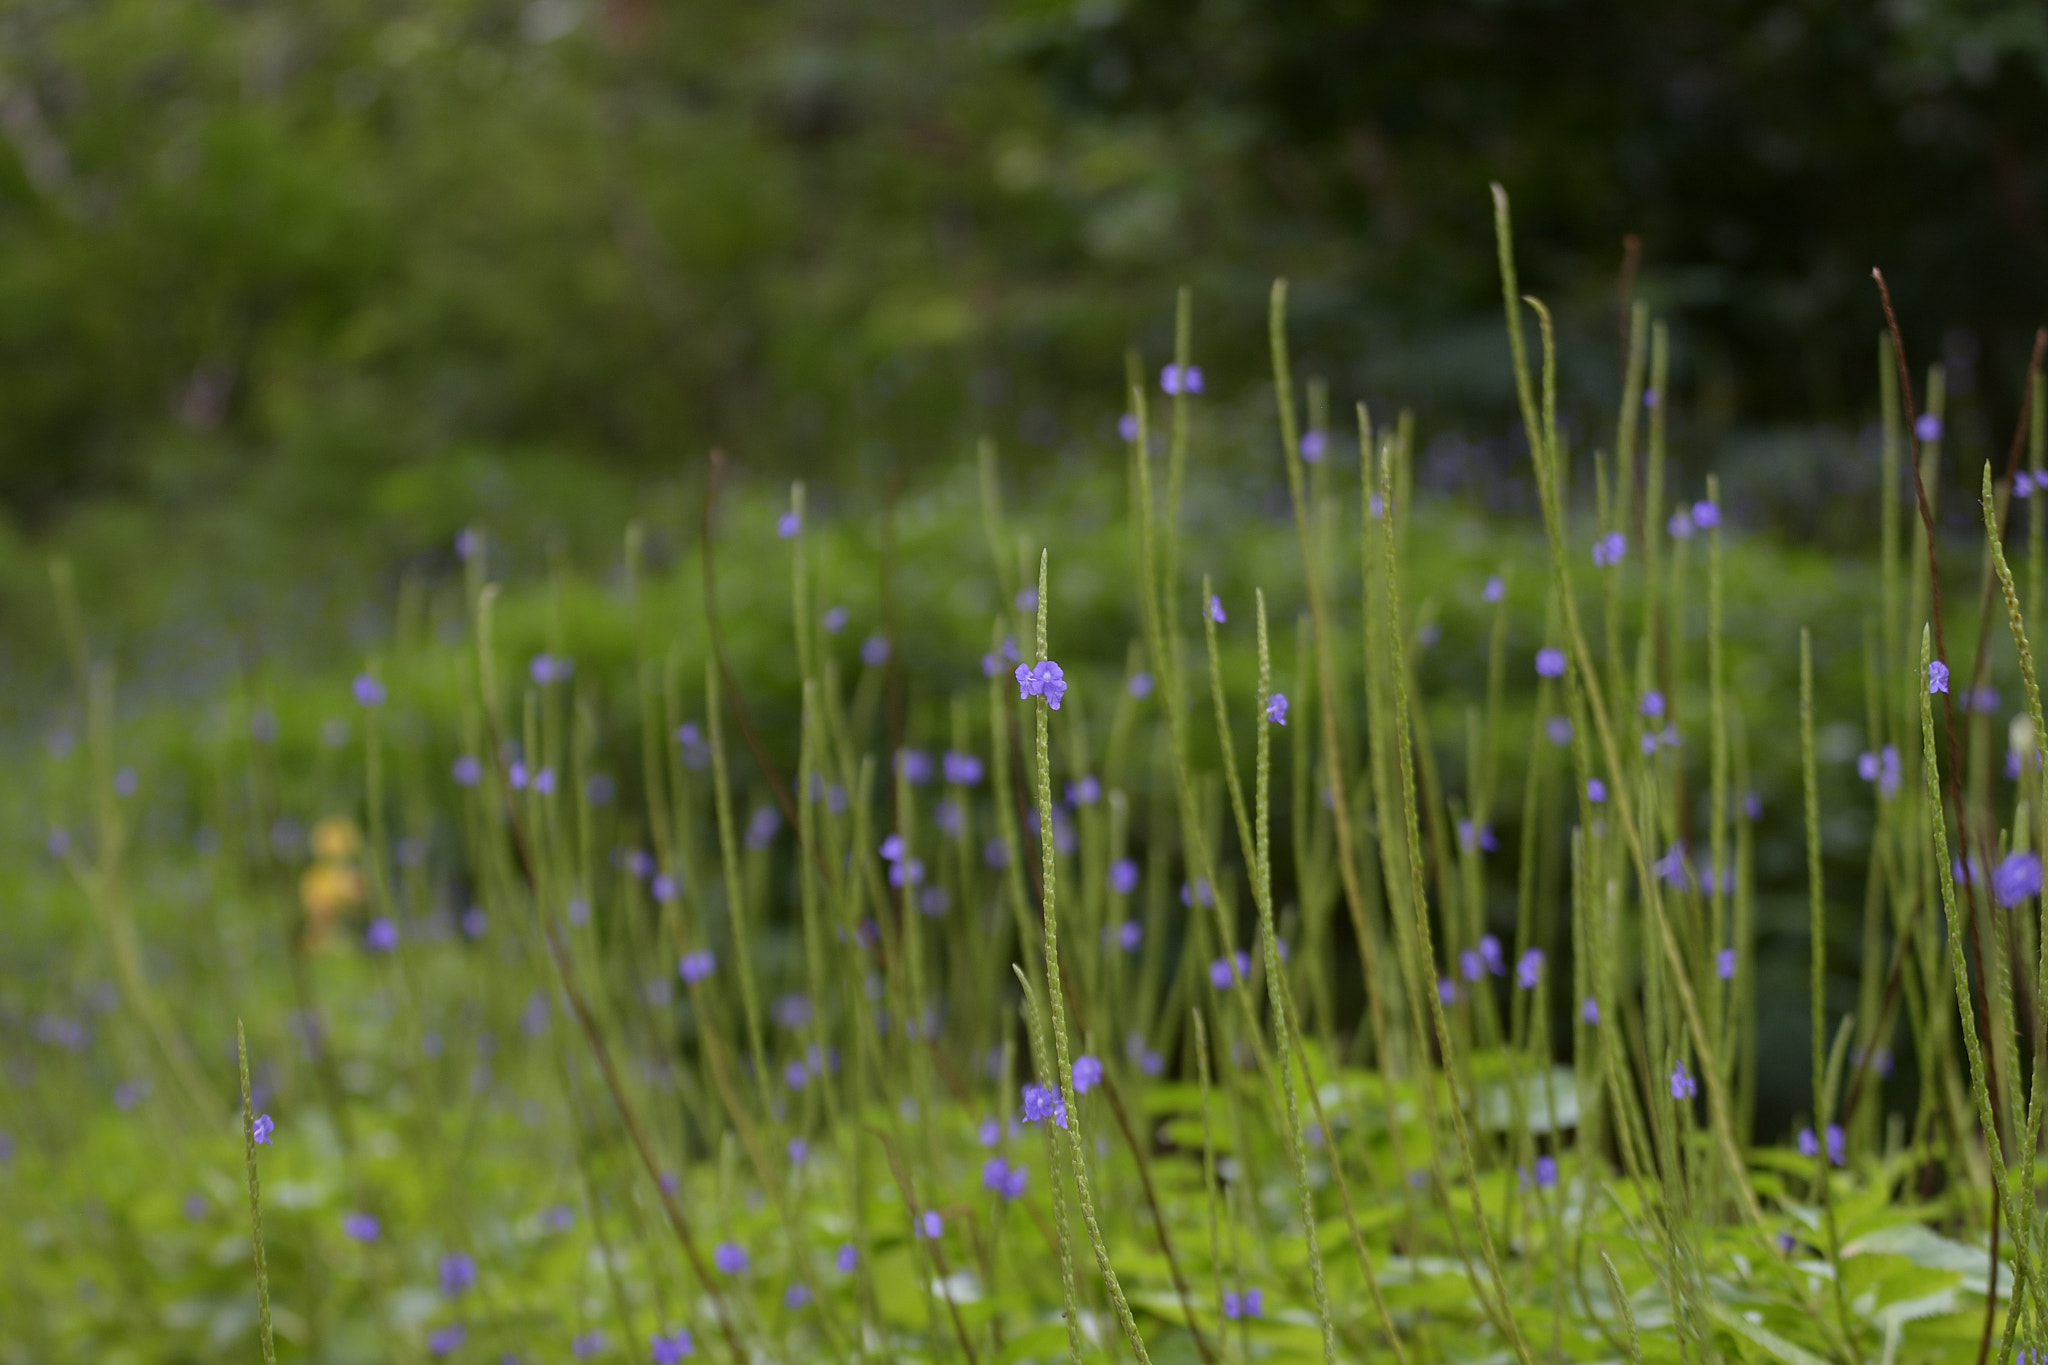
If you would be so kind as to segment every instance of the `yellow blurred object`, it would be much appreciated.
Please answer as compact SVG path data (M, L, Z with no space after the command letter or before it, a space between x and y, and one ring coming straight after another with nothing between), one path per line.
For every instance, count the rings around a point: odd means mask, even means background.
M311 841L316 861L301 874L299 892L305 922L303 945L308 952L325 947L335 924L350 910L364 902L366 881L353 860L361 848L361 837L352 822L342 817L329 817L320 821L313 830Z
M317 823L311 835L311 844L314 856L320 862L337 862L354 858L361 848L361 838L353 823L344 817L327 817Z

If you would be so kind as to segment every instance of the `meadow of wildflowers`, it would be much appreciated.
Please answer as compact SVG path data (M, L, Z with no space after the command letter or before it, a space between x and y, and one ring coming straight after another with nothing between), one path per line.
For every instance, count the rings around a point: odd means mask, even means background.
M2043 413L2038 372L2007 463L1981 472L1974 573L1939 538L1942 382L1914 383L1891 336L1879 349L1884 499L1872 572L1835 598L1805 598L1795 574L1742 577L1750 597L1843 610L1788 641L1732 631L1730 524L1715 490L1666 482L1667 336L1637 307L1615 428L1575 457L1558 434L1548 314L1517 292L1505 198L1498 199L1503 299L1535 490L1535 525L1484 535L1461 561L1413 498L1413 424L1297 391L1277 285L1271 341L1286 550L1232 563L1189 529L1187 469L1205 386L1183 297L1174 356L1131 366L1114 518L1024 535L991 447L979 453L979 562L915 564L884 538L883 581L992 579L996 606L929 696L911 654L951 646L885 589L864 622L846 605L847 567L799 485L722 559L703 546L687 630L666 619L635 529L626 535L623 655L589 656L575 588L502 589L485 531L464 533L447 631L412 632L341 680L317 751L286 747L260 678L168 746L197 752L174 799L207 822L174 842L133 764L133 729L59 565L54 597L76 660L80 740L54 747L35 792L42 829L0 952L0 1361L1061 1361L1948 1361L2016 1357L2048 1347L2048 1238L2034 1170L2048 1088L2048 938L2040 926L2043 715L2027 631L2041 612ZM727 646L772 609L785 621L772 703ZM1867 853L1860 884L1843 887L1827 804L1855 804ZM1760 1123L1759 1076L1791 1068L1803 1082L1791 1126ZM1803 932L1798 978L1762 980L1760 937ZM1794 855L1764 900L1758 858L1769 832ZM1112 596L1136 631L1093 655ZM1453 615L1466 664L1431 662ZM1845 721L1862 743L1824 754Z

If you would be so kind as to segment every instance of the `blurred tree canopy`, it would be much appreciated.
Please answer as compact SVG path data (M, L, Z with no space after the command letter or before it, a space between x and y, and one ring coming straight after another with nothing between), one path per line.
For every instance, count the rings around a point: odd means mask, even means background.
M1622 236L1642 235L1641 293L1676 321L1685 391L1705 422L1858 420L1872 403L1873 265L1885 266L1920 360L1946 353L1966 394L1980 373L1987 432L2009 428L2025 343L2048 298L2048 8L2015 0L1639 1L880 0L664 5L651 0L4 0L0 16L0 503L31 528L92 500L125 499L151 511L246 505L285 529L354 510L378 516L399 548L443 539L508 471L598 472L627 486L725 445L753 463L832 470L843 485L909 460L952 458L980 430L1044 451L1102 432L1117 410L1124 348L1164 355L1173 285L1197 286L1200 348L1227 392L1257 393L1266 282L1289 274L1303 352L1348 396L1419 405L1430 420L1497 436L1511 429L1485 184L1498 178L1514 193L1527 284L1561 307L1579 400L1610 402Z

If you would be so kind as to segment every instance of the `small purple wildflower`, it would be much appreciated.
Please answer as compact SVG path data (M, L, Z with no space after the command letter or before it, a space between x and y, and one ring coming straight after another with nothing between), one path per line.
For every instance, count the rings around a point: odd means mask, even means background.
M268 1113L256 1115L251 1126L251 1137L254 1145L272 1145L272 1136L276 1126Z
M715 971L716 961L714 954L708 950L701 949L684 954L680 960L678 970L680 978L687 984L693 985L702 982Z
M1000 1142L1002 1134L1002 1123L996 1118L992 1116L984 1119L977 1128L977 1139L983 1148L994 1148Z
M1100 779L1089 773L1067 784L1066 795L1069 804L1076 807L1094 805L1100 801L1102 794Z
M1587 799L1594 804L1604 803L1607 798L1607 789L1604 781L1599 778L1589 778L1586 784Z
M1501 602L1505 595L1505 588L1504 581L1500 575L1496 574L1488 577L1482 590L1482 600L1488 604Z
M784 1292L784 1307L790 1311L798 1311L807 1307L813 1302L813 1292L807 1284L800 1282L792 1282Z
M666 1334L656 1333L650 1338L650 1358L654 1365L680 1365L681 1361L694 1354L694 1341L687 1329L679 1329Z
M949 750L943 755L942 768L946 783L958 786L977 786L982 779L984 770L981 760L973 755L962 752Z
M1608 532L1596 541L1592 551L1593 562L1598 567L1612 567L1618 565L1625 556L1627 544L1625 535L1618 530Z
M1942 437L1944 429L1943 419L1938 414L1930 412L1919 415L1914 424L1914 433L1917 439L1925 444L1939 441Z
M1104 1071L1101 1061L1093 1055L1085 1054L1075 1059L1072 1068L1072 1085L1076 1094L1085 1094L1103 1081Z
M1460 973L1466 982L1473 983L1481 981L1485 974L1485 964L1479 953L1473 949L1466 949L1460 951L1459 958Z
M1153 690L1153 681L1149 672L1140 671L1131 675L1126 686L1127 693L1135 699L1142 700L1149 697Z
M1659 720L1664 716L1666 707L1665 699L1660 691L1653 688L1644 694L1640 702L1640 711L1643 716L1652 720Z
M1574 727L1569 717L1559 714L1550 716L1545 723L1546 736L1553 746L1562 747L1570 743L1574 735Z
M1698 528L1711 529L1720 525L1721 515L1718 505L1708 500L1701 500L1694 503L1691 509L1691 519Z
M1642 394L1642 404L1645 409L1654 410L1660 405L1660 393L1655 389L1646 387Z
M1543 949L1532 947L1526 950L1517 961L1516 970L1517 983L1523 990L1533 990L1540 982L1544 960Z
M1136 952L1142 941L1142 924L1134 919L1127 919L1118 926L1116 936L1118 945L1125 953Z
M927 1240L938 1240L943 1234L943 1218L937 1211L928 1209L921 1214L914 1225L917 1237Z
M844 1243L838 1249L835 1255L835 1266L842 1273L852 1273L858 1265L858 1252L854 1243Z
M1260 1288L1255 1287L1245 1290L1242 1295L1234 1291L1226 1291L1223 1297L1223 1312L1226 1319L1233 1321L1263 1317L1263 1294Z
M1556 1185L1558 1177L1558 1164L1555 1157L1547 1154L1538 1156L1533 1163L1535 1184L1539 1188L1550 1188Z
M464 527L457 534L454 541L454 546L458 559L466 562L474 558L482 547L482 534L473 527Z
M371 1213L356 1211L345 1214L342 1219L342 1229L345 1236L360 1243L367 1243L376 1241L380 1235L381 1227L379 1220Z
M1458 997L1457 986L1453 979L1447 976L1439 978L1437 989L1439 1000L1442 1005L1447 1007L1455 1004Z
M1068 1126L1064 1098L1057 1090L1031 1083L1027 1083L1021 1087L1024 1122L1031 1123L1051 1119L1064 1129Z
M1133 859L1125 857L1116 860L1110 869L1109 884L1112 891L1120 895L1128 895L1136 890L1140 881L1140 869L1138 863Z
M756 808L750 816L745 836L745 845L751 849L763 849L770 845L781 826L781 814L773 805L764 805Z
M680 898L681 889L679 880L673 874L661 873L654 876L650 884L651 893L656 901L663 904L673 903Z
M1481 936L1477 946L1481 957L1490 973L1497 976L1505 974L1505 960L1501 944L1497 936L1490 934Z
M1250 972L1250 959L1247 952L1240 950L1233 954L1217 958L1212 962L1209 973L1212 986L1220 990L1229 988L1238 976L1248 977Z
M589 1331L578 1334L572 1338L572 1354L578 1359L585 1359L602 1353L607 1348L608 1340L603 1330L593 1329Z
M1716 969L1718 978L1723 981L1732 980L1736 974L1737 962L1737 954L1735 948L1723 948L1716 953Z
M749 1268L750 1258L744 1248L733 1242L720 1242L714 1250L714 1264L721 1273L731 1277L742 1274Z
M1601 1011L1597 998L1588 995L1582 1002L1580 1012L1582 1020L1590 1026L1597 1026L1601 1021Z
M1034 667L1019 663L1014 674L1020 689L1020 700L1042 696L1052 711L1058 711L1068 686L1061 665L1047 658Z
M1138 439L1140 428L1139 421L1135 413L1125 412L1119 416L1117 423L1117 430L1121 439L1127 443L1134 442Z
M427 1344L430 1354L438 1358L450 1354L461 1346L466 1336L466 1329L462 1324L456 1323L437 1329L429 1334Z
M842 605L835 605L827 610L821 618L821 625L827 633L836 634L843 630L848 623L850 616L849 609Z
M372 674L366 672L356 676L352 685L352 692L357 702L368 709L382 705L386 698L385 686Z
M1547 646L1538 651L1535 657L1535 671L1540 678L1562 678L1566 670L1566 657L1562 648Z
M449 1298L456 1297L475 1286L477 1278L477 1267L473 1258L462 1252L449 1252L441 1258L438 1267L438 1279L441 1292Z
M782 514L777 523L777 533L780 539L794 539L802 531L802 519L796 511L792 510Z
M2040 856L2030 851L2019 851L2008 854L1995 869L1992 876L1992 887L1995 899L2001 907L2010 908L2039 894L2043 884L2043 864Z
M1949 693L1950 674L1948 666L1940 660L1932 660L1928 666L1928 675L1929 695Z
M1667 522L1667 532L1674 540L1689 540L1694 536L1696 529L1695 522L1686 508L1682 507L1672 513Z
M1694 1098L1697 1093L1697 1084L1686 1067L1685 1062L1681 1059L1675 1062L1669 1078L1670 1092L1674 1100L1685 1101Z
M912 785L923 785L929 783L934 775L935 768L929 754L922 750L914 749L903 749L897 753L897 768L901 776Z
M1223 624L1227 622L1227 617L1219 596L1212 594L1207 605L1207 613L1210 620L1217 624Z
M1175 364L1168 364L1161 370L1160 383L1162 391L1168 395L1199 394L1203 392L1203 375L1199 366L1190 365L1185 367Z
M1319 430L1312 429L1302 434L1299 440L1299 453L1304 462L1312 464L1321 462L1327 452L1328 441L1325 433Z
M398 945L399 933L396 923L387 917L378 917L371 922L365 934L365 948L371 952L386 953L394 951Z
M874 634L865 639L861 647L861 656L864 664L872 668L880 668L888 662L891 650L889 641L884 635Z
M1269 697L1266 708L1267 719L1274 724L1283 726L1287 724L1287 718L1289 703L1285 694L1276 692Z

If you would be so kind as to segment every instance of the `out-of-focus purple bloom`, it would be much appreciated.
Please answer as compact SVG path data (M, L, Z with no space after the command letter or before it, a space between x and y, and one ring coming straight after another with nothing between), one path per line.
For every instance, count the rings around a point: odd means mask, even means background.
M921 913L930 918L941 918L950 910L951 904L950 893L942 886L934 885L923 888L918 897L918 907Z
M1642 405L1645 409L1654 410L1660 405L1660 393L1655 389L1646 387L1643 391L1641 399Z
M1286 726L1289 706L1289 701L1285 694L1277 692L1269 697L1266 708L1266 716L1270 723Z
M1718 505L1708 500L1700 500L1693 504L1691 510L1691 519L1696 526L1702 529L1713 529L1721 523L1721 514Z
M612 778L604 774L597 774L587 779L584 790L585 798L592 805L601 806L610 804L616 794L616 786Z
M480 907L473 906L466 909L460 918L459 925L460 930L465 937L474 940L482 938L488 927L488 917Z
M399 932L396 922L386 917L378 917L371 922L365 934L365 946L370 952L387 953L395 950L399 940Z
M1480 850L1488 852L1498 851L1498 840L1489 823L1475 825L1469 818L1457 821L1458 838L1461 848L1467 851Z
M1944 429L1943 420L1940 415L1930 412L1919 415L1914 424L1914 433L1917 439L1924 443L1931 443L1941 440Z
M889 884L893 887L917 886L922 883L924 876L924 866L920 860L913 858L907 858L890 864L888 875Z
M378 1240L381 1232L380 1222L373 1214L353 1210L342 1217L342 1229L345 1236L358 1243L369 1243Z
M912 785L923 785L931 781L935 771L933 761L926 751L915 749L904 749L897 752L897 768L900 775Z
M2040 894L2043 882L2043 865L2039 855L2030 851L2019 851L2008 854L1999 864L1992 875L1992 886L1994 897L2000 906L2009 908Z
M1537 1156L1533 1164L1535 1184L1539 1188L1550 1188L1556 1185L1558 1177L1558 1164L1555 1157L1546 1154Z
M1583 999L1580 1010L1581 1019L1590 1026L1597 1026L1601 1021L1601 1011L1597 998L1589 995Z
M1488 604L1501 602L1505 595L1505 585L1502 577L1497 574L1488 577L1482 589L1482 600Z
M135 769L126 765L116 771L113 780L113 788L117 796L124 798L132 797L138 788L139 782Z
M964 828L964 809L959 801L950 796L943 797L935 803L933 812L934 824L946 836L958 836Z
M813 1300L813 1292L807 1284L800 1282L793 1282L786 1289L784 1295L784 1307L790 1311L798 1311L809 1306Z
M1313 464L1321 462L1327 453L1328 441L1325 433L1319 430L1311 429L1301 435L1298 445L1301 458L1307 463Z
M1723 948L1718 951L1716 957L1716 968L1718 979L1725 981L1732 980L1736 974L1737 964L1737 951L1733 948Z
M466 1328L461 1324L457 1323L438 1328L430 1333L427 1340L427 1345L431 1355L438 1358L448 1355L460 1347L466 1336Z
M1219 957L1213 961L1209 970L1209 978L1216 989L1228 989L1238 977L1249 978L1251 963L1248 952L1240 950L1232 954Z
M1505 975L1505 961L1503 949L1498 937L1492 934L1486 934L1481 937L1476 946L1488 971L1495 976Z
M381 705L386 700L386 689L379 679L366 672L356 676L352 684L352 690L355 700L361 705L367 708L373 708Z
M1117 424L1117 430L1121 439L1128 443L1135 442L1138 438L1140 430L1139 420L1135 413L1125 412L1118 417Z
M1597 804L1606 802L1607 796L1607 789L1603 780L1596 777L1587 779L1586 788L1587 797L1590 802Z
M1180 891L1180 899L1184 906L1191 906L1197 902L1205 908L1213 905L1214 901L1213 890L1207 878L1197 878L1192 888L1187 884L1183 884Z
M778 537L786 540L795 538L802 531L802 519L796 511L792 510L781 514L776 525Z
M888 662L891 650L889 639L880 634L872 634L863 641L861 652L863 663L872 668L880 668Z
M255 1145L271 1145L275 1127L272 1117L266 1113L257 1115L251 1123L251 1139Z
M685 1329L678 1328L666 1334L658 1333L650 1338L650 1353L652 1365L680 1365L680 1362L694 1354L694 1343L691 1334Z
M1456 984L1452 978L1447 976L1439 978L1437 985L1437 993L1441 1004L1447 1007L1455 1004L1458 997L1458 992Z
M763 805L755 808L750 817L745 836L745 844L752 849L767 848L781 827L781 814L773 805Z
M441 1291L447 1297L456 1297L475 1286L477 1278L477 1268L474 1259L467 1254L459 1251L445 1254L440 1260L438 1268L438 1278Z
M1697 1084L1682 1059L1675 1062L1669 1078L1670 1093L1675 1100L1683 1101L1693 1099L1697 1093Z
M1654 720L1662 719L1666 709L1665 699L1660 691L1652 689L1644 694L1639 704L1641 713L1644 717Z
M1760 794L1754 790L1745 792L1744 801L1744 811L1747 818L1753 823L1760 821L1763 813L1763 806Z
M1667 522L1667 532L1674 540L1688 540L1692 538L1696 529L1695 522L1686 508L1682 507L1672 513Z
M680 898L681 888L679 879L670 873L660 873L654 876L650 884L651 893L656 901L663 904L673 903Z
M1069 804L1076 807L1093 805L1101 801L1102 789L1099 779L1090 773L1067 784L1066 795Z
M1142 924L1134 919L1126 919L1117 927L1116 938L1119 947L1126 953L1135 952L1140 946L1142 939Z
M943 1235L943 1217L935 1210L926 1209L915 1221L914 1230L919 1238L927 1240L937 1240Z
M573 1208L566 1204L555 1204L544 1210L539 1218L544 1228L557 1233L566 1232L573 1228L575 1220L575 1213Z
M835 1255L835 1267L842 1273L852 1273L858 1265L858 1252L854 1243L844 1243L838 1249Z
M1142 700L1150 696L1153 689L1153 681L1149 672L1140 671L1132 674L1127 683L1127 691L1131 697Z
M1626 536L1618 530L1606 533L1596 541L1592 551L1593 562L1598 567L1611 567L1619 564L1625 555L1627 546Z
M1485 962L1476 949L1460 950L1459 957L1460 974L1468 982L1476 983L1485 977Z
M1574 735L1574 726L1569 717L1561 714L1549 716L1546 722L1546 736L1553 746L1562 747L1570 743Z
M2031 497L2036 487L2035 477L2027 471L2020 471L2015 474L2012 485L2012 497L2023 499Z
M1263 1316L1263 1294L1260 1288L1254 1287L1246 1290L1241 1295L1234 1291L1225 1291L1223 1298L1223 1316L1228 1320L1255 1319Z
M1104 1073L1102 1064L1099 1059L1092 1055L1085 1054L1075 1059L1072 1068L1072 1082L1075 1093L1084 1095L1102 1082Z
M1120 895L1128 895L1136 890L1140 881L1140 869L1138 863L1133 859L1126 857L1115 860L1109 874L1109 884L1112 891Z
M984 769L981 760L973 754L950 750L944 754L942 761L943 774L947 783L959 786L975 786L982 780Z
M1226 623L1227 617L1219 596L1212 594L1209 599L1207 610L1209 618L1216 624Z
M716 965L715 955L709 949L700 949L684 954L679 961L678 974L684 983L692 985L700 983L712 974Z
M578 1334L572 1338L572 1354L578 1359L585 1359L599 1354L607 1348L608 1340L604 1332L596 1328L586 1332Z
M993 1116L983 1119L977 1129L977 1139L983 1148L994 1148L1000 1142L1002 1134L1002 1123Z
M482 534L473 527L464 527L455 535L454 548L459 560L466 561L473 559L482 547Z
M1518 985L1525 990L1533 990L1540 981L1544 960L1543 949L1532 947L1525 950L1518 960L1516 967L1516 977Z
M1559 678L1564 676L1566 669L1566 657L1563 649L1553 646L1540 648L1535 657L1535 671L1540 678Z
M750 1259L744 1248L733 1242L720 1242L714 1250L714 1263L720 1272L729 1276L737 1276L749 1269Z
M1189 365L1185 367L1170 363L1161 370L1160 385L1163 392L1169 395L1190 394L1199 394L1203 392L1203 375L1199 366Z
M465 787L474 787L480 782L482 775L482 766L480 760L472 755L465 754L457 757L453 762L451 771L453 779L458 785Z
M1010 862L1010 850L1005 840L999 836L994 836L985 842L983 850L983 861L989 868L999 870L1008 867Z

